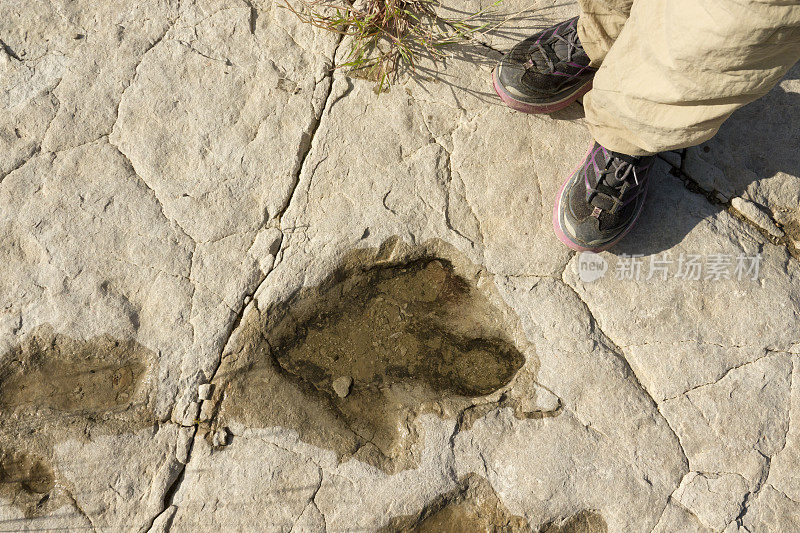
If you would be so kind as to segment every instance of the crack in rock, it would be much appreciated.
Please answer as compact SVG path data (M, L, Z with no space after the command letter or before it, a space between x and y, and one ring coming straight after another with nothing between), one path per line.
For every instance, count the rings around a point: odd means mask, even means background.
M308 157L310 155L315 137L324 117L330 110L329 103L332 92L334 67L331 67L320 83L325 83L324 94L319 110L314 116L306 132L303 132L295 157L296 163L291 173L292 177L292 185L285 201L273 217L279 223L291 204L295 196L301 177L305 170ZM343 40L341 35L334 49L333 56L335 57L339 46Z
M30 161L36 157L41 151L41 145L37 143L33 148L29 154L21 159L20 162L15 165L8 171L0 175L0 183L2 183L5 178L12 173L18 170L24 166Z
M591 320L590 329L599 334L601 343L621 361L624 365L625 370L628 375L649 400L651 404L656 410L666 426L672 433L681 452L684 470L688 471L689 463L685 450L678 434L661 411L660 405L650 393L643 385L629 363L621 348L612 341L601 328L591 309L587 303L583 300L578 292L562 278L560 281L575 295L585 308Z
M188 444L186 462L179 462L180 466L178 471L174 474L174 478L167 485L162 501L163 509L153 517L148 526L142 529L142 531L152 531L156 522L170 512L174 515L177 508L174 504L176 494L181 486L186 474L186 469L191 459L191 456L197 432L197 427L192 428L192 435ZM171 524L172 517L169 517L164 526L164 531L169 531Z

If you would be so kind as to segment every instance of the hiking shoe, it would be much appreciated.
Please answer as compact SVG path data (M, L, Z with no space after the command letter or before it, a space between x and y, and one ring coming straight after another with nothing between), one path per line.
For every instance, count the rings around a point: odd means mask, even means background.
M577 33L577 16L545 30L522 41L509 51L498 64L492 74L494 87L501 100L513 109L528 113L550 113L565 107L590 90L593 76L597 69L589 66L590 60L579 41Z
M633 226L642 211L646 195L649 175L655 156L631 156L610 151L594 141L580 166L563 184L556 199L553 214L554 229L559 239L570 248L580 251L600 252L617 243Z

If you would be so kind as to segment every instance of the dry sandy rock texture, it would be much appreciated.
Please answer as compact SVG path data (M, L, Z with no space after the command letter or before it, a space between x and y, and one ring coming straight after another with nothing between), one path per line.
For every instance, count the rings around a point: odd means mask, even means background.
M270 0L117 0L105 2L3 0L0 11L0 530L95 529L105 531L664 531L795 531L800 529L800 209L800 157L796 150L800 69L795 69L769 96L736 114L711 143L659 160L647 209L634 233L603 258L608 270L595 281L551 233L551 205L556 189L590 142L577 104L553 117L524 116L499 104L488 81L493 62L520 36L576 13L572 3L507 1L504 11L526 10L506 26L453 50L447 62L421 64L420 74L377 96L371 83L332 70L347 49L336 37L303 25ZM758 272L736 270L738 260L758 256ZM697 280L682 274L693 257L704 269ZM480 1L447 3L454 11L481 9Z

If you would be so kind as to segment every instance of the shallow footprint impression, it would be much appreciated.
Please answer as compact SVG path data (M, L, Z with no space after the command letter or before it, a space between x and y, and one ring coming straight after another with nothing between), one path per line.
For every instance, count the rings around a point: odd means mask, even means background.
M5 500L22 510L26 517L42 515L64 503L68 489L63 483L57 483L57 473L52 464L53 445L69 438L84 438L93 433L121 433L151 424L153 420L151 401L146 385L147 370L155 357L150 351L132 341L122 341L103 336L87 340L77 340L54 332L49 326L42 326L28 336L26 341L0 357L0 501Z
M496 392L506 389L525 362L525 357L510 339L514 316L490 296L490 286L478 288L479 272L459 273L453 260L426 248L406 251L402 259L385 260L386 244L382 252L359 250L350 254L340 267L317 286L301 290L289 300L252 314L243 324L242 345L225 358L219 372L217 427L238 424L248 427L284 426L295 429L306 442L337 451L342 456L353 455L387 471L408 466L410 448L417 440L414 419L423 411L453 418L474 404L499 404Z

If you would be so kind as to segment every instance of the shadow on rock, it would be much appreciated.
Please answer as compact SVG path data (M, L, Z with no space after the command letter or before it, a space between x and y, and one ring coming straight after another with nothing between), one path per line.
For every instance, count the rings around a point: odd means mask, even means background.
M800 94L788 91L780 86L776 86L764 97L740 109L725 122L716 136L706 143L689 149L687 170L691 178L700 182L703 187L719 190L729 197L744 196L750 199L763 211L776 220L791 237L800 242L800 153L797 149L797 125L800 118ZM722 172L711 181L700 174L707 163L716 167ZM785 76L785 80L800 80L800 65L795 65Z
M640 217L633 229L616 245L608 251L616 255L654 255L670 249L679 244L702 220L715 216L724 208L710 202L702 195L696 194L687 189L678 176L678 172L672 169L664 161L656 161L656 167L652 172L647 201Z

